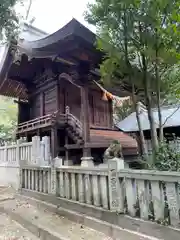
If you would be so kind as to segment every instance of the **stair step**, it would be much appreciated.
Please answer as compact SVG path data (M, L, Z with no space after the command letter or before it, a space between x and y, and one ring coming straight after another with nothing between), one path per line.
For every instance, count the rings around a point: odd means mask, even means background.
M79 223L76 223L69 220L66 217L58 215L41 206L37 205L30 204L27 200L13 199L15 200L10 200L0 205L0 211L4 211L6 213L21 224L22 224L35 235L40 237L41 239L56 240L80 240L84 239L91 240L91 239L96 240L103 240L107 239L111 240L112 239L102 233L89 228Z
M22 240L24 239L29 240L38 240L39 238L34 235L29 231L22 226L17 222L12 219L8 214L4 213L0 213L0 239L9 239L13 240L17 239Z

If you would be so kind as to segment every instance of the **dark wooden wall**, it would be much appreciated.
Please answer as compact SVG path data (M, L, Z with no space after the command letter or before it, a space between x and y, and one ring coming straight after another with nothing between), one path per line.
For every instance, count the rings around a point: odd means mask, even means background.
M32 119L55 112L56 110L60 110L61 113L65 113L65 106L69 106L71 113L79 119L81 119L81 95L80 88L63 79L60 80L54 79L51 82L46 84L46 82L42 85L36 84L30 96L29 104L30 102L30 119ZM110 128L112 127L112 101L106 101L102 100L102 93L100 89L99 90L89 89L89 107L90 113L89 117L90 117L91 126L97 127Z

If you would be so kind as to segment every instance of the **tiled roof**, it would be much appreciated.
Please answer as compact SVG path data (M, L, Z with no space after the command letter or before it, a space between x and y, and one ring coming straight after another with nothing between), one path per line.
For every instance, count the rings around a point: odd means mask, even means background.
M179 122L180 116L180 105L175 105L173 106L169 106L163 107L162 106L161 111L163 126L164 128L180 126L180 120ZM117 128L118 128L125 132L135 132L139 131L139 130L136 117L136 113L134 112L127 117L123 120L117 123L116 124ZM141 122L143 131L144 130L150 130L150 127L148 117L147 110L142 110L139 115ZM158 111L157 109L153 109L153 113L154 117L155 125L156 128L159 128L159 124Z
M121 144L123 150L123 154L128 155L136 155L138 151L138 148L136 140L130 136L122 132L114 130L104 130L96 129L92 129L90 130L91 142L96 143L109 144L114 140L118 140Z

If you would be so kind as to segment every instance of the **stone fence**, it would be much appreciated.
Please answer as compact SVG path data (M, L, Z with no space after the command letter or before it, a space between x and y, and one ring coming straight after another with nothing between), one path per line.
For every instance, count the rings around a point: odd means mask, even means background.
M24 161L27 164L40 166L49 165L50 159L50 141L49 137L43 137L40 141L40 137L36 136L32 138L32 142L22 142L19 140L14 144L9 145L5 144L5 146L1 147L0 148L0 166L19 166L20 161Z
M118 169L117 161L111 160L106 168L97 167L91 168L74 167L62 166L57 168L53 167L38 167L22 166L20 188L28 191L46 195L50 194L59 199L63 199L68 202L69 201L99 209L100 208L108 211L117 212L117 214L128 214L131 216L166 224L170 224L177 227L180 221L179 214L180 207L179 190L180 173L174 172L168 172L122 169L123 170Z
M0 148L0 185L12 185L15 189L19 188L19 179L20 163L21 165L42 166L48 166L51 160L50 151L50 142L49 137L43 137L41 141L39 137L36 136L32 138L32 142L21 142L21 140L18 140L17 143L9 145L5 144L5 146L1 147Z

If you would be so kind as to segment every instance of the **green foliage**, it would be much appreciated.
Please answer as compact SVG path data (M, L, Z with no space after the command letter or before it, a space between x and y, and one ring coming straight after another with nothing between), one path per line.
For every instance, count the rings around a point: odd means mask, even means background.
M95 2L89 5L89 9L86 14L86 18L90 23L95 24L98 28L100 39L97 41L99 49L103 50L106 54L100 68L102 80L105 84L115 85L120 89L128 91L132 96L134 107L138 101L137 96L139 91L144 100L147 109L150 126L151 138L153 149L155 153L158 146L157 132L155 128L154 117L152 113L152 107L157 105L158 109L158 114L160 126L160 141L163 139L161 111L161 99L171 94L176 98L179 92L179 84L178 80L172 72L179 68L180 60L180 48L179 44L180 40L179 21L180 4L179 0L145 0L141 1L137 0L95 0ZM143 133L141 135L141 143L143 143ZM178 88L172 91L172 86ZM139 131L142 133L141 128L139 123Z
M17 32L18 26L18 18L15 12L14 7L16 3L20 1L21 0L0 0L0 34L1 40L7 39L7 38L9 39L15 36Z
M14 138L15 134L15 130L17 123L17 104L14 103L13 99L11 99L6 97L0 96L0 139L9 139L9 140Z
M157 64L161 82L161 91L163 94L164 88L163 83L167 78L171 81L172 77L167 75L172 73L168 69L173 66L175 68L179 66L180 55L179 46L180 37L179 24L179 15L180 7L179 0L169 1L171 0L154 0L156 1L148 0L143 1L135 0L114 0L96 0L95 3L89 4L89 9L86 13L86 18L90 23L94 24L98 27L100 39L97 42L98 48L107 53L100 68L102 79L105 83L126 87L129 82L130 73L136 87L143 91L143 75L144 68L142 58L144 55L147 67L146 76L148 80L148 85L149 91L156 92L157 88L156 79L156 70L155 66ZM126 58L128 57L129 64L127 67ZM164 89L167 93L168 88Z
M117 103L114 107L114 111L115 115L116 116L118 121L120 121L124 119L130 115L134 110L132 105L129 101L129 100L125 101L119 106Z
M180 171L180 152L175 143L177 139L174 139L174 143L173 146L169 144L166 142L162 142L159 146L156 153L155 161L154 162L153 156L148 159L148 161L144 162L147 169L154 169L162 171Z

